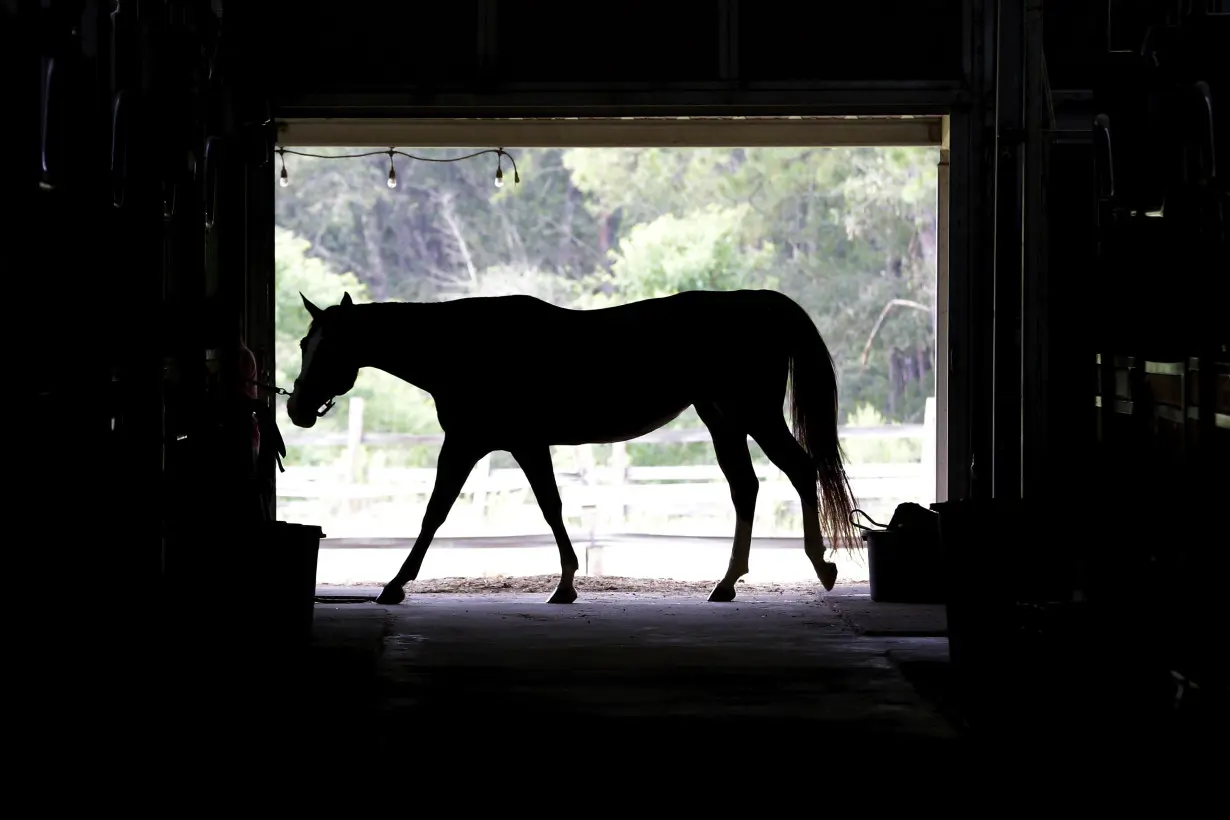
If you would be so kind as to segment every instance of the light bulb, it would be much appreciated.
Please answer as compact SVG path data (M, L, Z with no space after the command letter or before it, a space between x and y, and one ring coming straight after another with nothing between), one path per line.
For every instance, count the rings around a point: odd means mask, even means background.
M395 170L391 165L387 181L387 186L391 189L397 188L397 179Z
M498 166L497 165L497 170L494 181L495 187L500 188L504 186L502 170L503 169Z
M279 183L281 187L288 187L289 181L287 171L285 167L283 167L280 172Z

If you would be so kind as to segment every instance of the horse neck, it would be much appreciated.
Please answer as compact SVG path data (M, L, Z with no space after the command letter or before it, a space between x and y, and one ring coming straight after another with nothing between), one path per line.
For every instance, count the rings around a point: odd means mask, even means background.
M429 392L434 381L432 368L433 358L424 352L432 350L435 322L434 305L429 303L376 303L357 306L354 326L359 367L372 367L386 372Z

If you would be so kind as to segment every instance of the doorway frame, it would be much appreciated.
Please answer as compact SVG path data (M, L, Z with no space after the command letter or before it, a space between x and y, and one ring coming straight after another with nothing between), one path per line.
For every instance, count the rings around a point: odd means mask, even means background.
M970 300L974 248L969 241L974 176L965 142L953 136L968 132L974 120L966 110L911 114L842 114L732 115L512 117L365 117L293 116L275 120L278 147L430 148L675 147L848 147L925 146L939 149L937 192L937 260L935 502L963 496L968 487L966 465L971 442L969 424L973 381L952 350L973 348L958 341L970 338L973 324ZM267 334L272 336L272 258L268 258L268 281L252 283L269 307ZM269 232L272 236L273 173L266 178ZM272 248L272 241L253 245L265 257ZM264 364L273 372L273 361Z

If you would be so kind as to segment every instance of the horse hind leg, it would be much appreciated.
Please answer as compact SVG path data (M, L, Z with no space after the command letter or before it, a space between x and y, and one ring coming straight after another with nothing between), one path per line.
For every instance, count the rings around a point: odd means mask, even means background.
M566 530L562 514L562 503L554 473L549 445L520 448L511 452L525 474L546 521L554 535L560 555L561 575L557 588L547 602L555 604L572 604L578 597L574 584L574 577L579 568L579 562Z
M824 560L825 548L819 520L819 506L817 488L817 471L812 459L795 438L780 415L762 414L751 427L750 433L767 457L784 472L800 496L804 533L804 550L826 591L831 591L836 582L837 568L835 563Z
M725 416L717 406L696 404L698 414L710 431L718 463L729 484L736 515L736 526L731 555L726 573L712 591L708 599L711 602L730 602L737 596L735 586L739 579L749 572L749 565L752 527L759 484L747 445L746 434L733 418Z

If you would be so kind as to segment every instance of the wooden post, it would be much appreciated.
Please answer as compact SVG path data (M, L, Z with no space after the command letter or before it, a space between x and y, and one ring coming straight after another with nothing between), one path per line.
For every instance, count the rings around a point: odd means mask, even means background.
M943 140L937 174L937 242L936 253L937 275L937 292L933 310L933 346L935 381L935 416L937 420L935 445L936 461L935 502L948 501L949 459L949 447L947 423L950 391L950 306L951 291L949 261L950 257L949 237L950 233L950 118L945 117L942 126ZM938 425L940 415L944 418L946 424Z
M598 578L603 577L604 573L603 564L603 548L601 544L592 542L585 547L585 564L583 568L585 576Z
M363 478L362 447L365 407L363 398L357 396L349 398L348 407L348 421L345 470L346 470L345 483L350 486L361 483ZM360 507L359 500L352 494L345 505L350 512L356 512Z
M923 473L928 503L944 500L936 497L936 490L940 484L937 469L938 462L937 439L937 414L936 397L927 397L925 403L923 448L922 455Z
M361 480L362 466L362 445L365 407L363 397L351 397L348 402L349 408L347 436L347 449L346 458L347 482L356 483Z
M588 533L589 547L593 547L597 523L597 508L590 488L594 486L596 474L596 463L595 448L593 443L580 445L576 448L578 468L584 490L582 509L582 528Z
M488 512L487 508L488 492L492 468L492 453L487 453L477 464L472 473L470 478L473 488L473 506L482 521L486 522Z
M626 528L628 511L620 491L627 482L627 472L629 464L626 442L616 442L612 444L610 469L609 473L611 490L609 505L604 519L608 528L617 532L623 532Z

